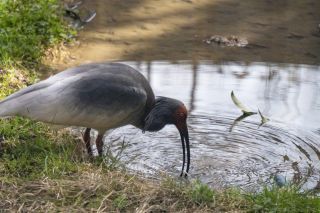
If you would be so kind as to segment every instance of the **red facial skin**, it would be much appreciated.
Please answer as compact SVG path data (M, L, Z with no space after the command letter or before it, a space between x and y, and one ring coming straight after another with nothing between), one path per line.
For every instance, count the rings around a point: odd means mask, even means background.
M178 129L183 129L186 125L187 114L188 114L186 107L183 105L181 105L176 111L173 116L174 116L175 124L176 125Z

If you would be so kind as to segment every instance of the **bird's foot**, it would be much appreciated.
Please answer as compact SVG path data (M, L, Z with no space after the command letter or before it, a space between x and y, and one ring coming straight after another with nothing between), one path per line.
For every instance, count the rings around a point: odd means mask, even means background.
M188 173L183 171L182 173L181 171L180 177L188 178Z

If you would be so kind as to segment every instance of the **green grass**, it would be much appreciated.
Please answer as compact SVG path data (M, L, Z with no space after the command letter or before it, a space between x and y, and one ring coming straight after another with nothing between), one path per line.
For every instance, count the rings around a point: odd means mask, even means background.
M195 181L191 188L190 189L189 194L192 201L198 204L208 204L213 202L215 196L213 190L210 189L208 185L203 184L199 181Z
M3 63L1 68L1 65L0 68L0 100L10 94L11 94L17 90L22 88L30 84L36 80L36 76L35 72L34 72L27 70L23 67L19 66L15 66L10 63Z
M61 6L61 2L57 0L2 0L0 6L0 99L36 81L37 75L35 71L41 63L41 60L47 48L70 40L70 36L75 34L75 31L67 26L62 17L63 10ZM5 142L2 143L0 174L6 177L21 177L30 179L46 176L53 177L57 177L64 174L70 174L76 170L76 165L73 164L70 158L74 147L65 145L65 143L56 143L56 140L64 140L68 137L66 135L56 137L53 132L46 125L21 118L0 120L0 136L5 138ZM70 141L74 144L74 140L68 136Z
M298 187L294 185L281 188L275 186L270 188L266 188L260 193L254 195L250 195L251 198L254 204L251 210L258 212L320 212L320 197L311 194L305 193L301 193Z
M2 151L0 161L0 175L8 177L16 177L29 179L40 178L45 176L55 178L65 175L71 174L77 171L77 160L72 156L76 147L75 141L66 134L58 134L53 132L44 124L16 117L18 118L0 120L0 135L5 138L5 142L2 143ZM59 141L68 141L69 145L66 142L62 143Z
M60 42L69 40L71 36L75 34L75 31L68 27L63 22L62 15L63 11L60 6L60 1L56 0L2 0L0 3L0 63L2 66L6 63L10 62L16 64L20 64L29 67L33 67L38 64L46 49L50 46L58 44Z

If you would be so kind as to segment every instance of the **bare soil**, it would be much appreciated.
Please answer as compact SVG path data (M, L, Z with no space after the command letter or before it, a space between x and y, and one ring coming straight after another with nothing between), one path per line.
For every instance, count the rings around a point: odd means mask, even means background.
M194 60L237 61L251 62L255 61L308 64L320 64L320 0L284 0L280 1L264 0L248 0L244 1L232 0L86 0L82 5L82 9L91 9L97 11L97 17L79 32L78 43L69 48L70 58L54 62L55 67L63 68L78 64L95 61L120 60ZM208 44L203 41L214 35L225 36L236 36L247 40L249 45L245 47L230 47Z

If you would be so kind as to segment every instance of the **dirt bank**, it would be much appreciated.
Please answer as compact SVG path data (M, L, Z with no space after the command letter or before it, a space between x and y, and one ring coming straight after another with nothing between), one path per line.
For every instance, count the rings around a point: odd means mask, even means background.
M123 60L186 60L191 59L198 60L202 59L220 61L258 61L291 63L320 64L320 34L318 25L320 24L320 0L285 0L281 1L263 0L259 1L253 0L243 1L229 0L117 0L87 0L82 4L82 8L96 9L97 17L79 33L79 44L69 48L72 57L67 60L54 63L57 67L62 68L90 61ZM233 35L247 39L249 46L245 47L224 47L206 44L203 40L208 38L212 35L228 36Z

